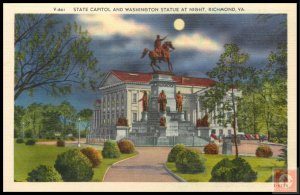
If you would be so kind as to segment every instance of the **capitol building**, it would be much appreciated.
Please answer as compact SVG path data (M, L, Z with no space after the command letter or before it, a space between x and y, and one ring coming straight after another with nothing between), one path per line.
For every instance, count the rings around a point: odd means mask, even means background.
M233 129L229 123L226 127L219 125L214 117L215 112L217 112L217 106L215 111L211 112L208 116L209 127L203 128L197 127L197 120L201 119L208 113L201 105L201 95L214 85L215 81L205 78L188 77L161 72L152 73L132 72L113 70L107 73L100 85L99 89L101 98L96 101L93 117L91 131L88 137L88 142L93 142L100 139L114 139L118 140L124 137L138 137L157 136L156 143L164 143L168 146L168 140L171 136L173 140L183 140L184 138L193 137L193 142L198 139L203 143L209 141L209 135L213 133L217 136L224 136L233 134ZM166 112L162 114L159 110L157 99L159 94L162 90L165 91L167 99ZM176 108L175 95L179 90L183 97L182 108L182 113L177 113ZM149 97L149 111L143 113L143 102L141 100L145 91L146 91ZM125 130L117 126L118 118L127 118L128 124ZM161 117L165 117L167 122L164 128L160 126L159 121ZM233 112L227 112L224 117L229 117Z

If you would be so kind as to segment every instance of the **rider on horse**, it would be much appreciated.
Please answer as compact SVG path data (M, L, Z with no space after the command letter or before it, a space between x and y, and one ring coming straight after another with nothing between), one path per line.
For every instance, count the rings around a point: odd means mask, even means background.
M162 47L161 42L167 38L167 36L165 36L165 37L161 39L159 34L158 36L157 34L157 37L154 43L154 50L159 56L164 57L164 53Z

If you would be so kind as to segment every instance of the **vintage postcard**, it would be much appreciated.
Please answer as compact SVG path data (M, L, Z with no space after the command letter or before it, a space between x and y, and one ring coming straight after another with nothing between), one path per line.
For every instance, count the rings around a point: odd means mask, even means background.
M297 4L8 4L4 4L4 161L4 191L242 191L297 192L297 179L296 84L296 26Z

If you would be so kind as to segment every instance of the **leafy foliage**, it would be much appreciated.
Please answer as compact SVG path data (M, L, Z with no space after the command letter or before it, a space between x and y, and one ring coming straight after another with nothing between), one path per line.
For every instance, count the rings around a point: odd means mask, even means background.
M218 145L214 143L211 143L207 144L204 148L205 155L206 154L218 154L219 150Z
M252 182L256 180L257 178L257 173L253 171L253 170L249 163L245 160L241 158L230 160L227 157L216 164L213 169L211 173L212 177L209 182Z
M176 160L175 162L177 171L181 172L182 173L193 173L204 172L205 168L205 159L200 156L199 152L198 152L194 150L186 149L178 153L177 157L176 155Z
M23 92L27 91L31 96L36 88L40 88L44 89L52 95L69 94L72 90L72 86L85 87L89 85L92 89L96 89L96 79L99 79L100 74L96 65L97 61L89 47L91 39L88 35L87 31L83 31L77 23L64 25L57 19L55 15L49 14L17 14L15 18L15 88L14 86L16 100Z
M16 141L16 143L24 143L24 139L20 138L19 137Z
M102 154L104 158L119 158L120 156L120 151L118 146L116 142L114 141L109 140L105 142L104 145L102 152Z
M278 160L280 161L284 161L284 162L287 167L287 147L283 147L281 150L281 154L279 156Z
M130 154L128 153L133 153L135 151L135 147L133 142L131 140L125 139L121 139L123 140L119 140L117 144L118 144L119 149L121 153Z
M176 160L176 158L178 154L186 149L184 144L178 144L173 147L168 155L168 160L166 161L171 162L175 162Z
M207 109L210 114L214 113L214 120L217 120L218 123L226 127L229 123L233 128L235 136L236 132L236 126L237 112L236 108L237 102L239 98L238 91L242 83L246 78L246 74L245 73L247 69L245 65L249 59L249 55L246 53L242 53L237 45L233 43L229 44L224 44L224 51L221 55L216 67L214 67L211 71L207 72L208 77L217 81L216 82L215 85L204 93L203 97L200 97L203 107L206 111ZM236 159L238 156L238 148L236 143ZM233 114L225 116L226 111ZM217 107L217 113L215 111Z
M268 158L272 156L273 154L273 153L270 147L266 145L262 145L264 146L259 146L256 150L256 156L259 157L263 157Z
M22 123L22 119L25 113L25 111L24 107L16 105L14 107L14 137L16 138L22 136L22 132L24 129L24 125Z
M56 144L58 147L65 147L65 141L63 140L58 140Z
M72 182L81 181L89 181L92 179L94 172L93 174L92 164L91 164L89 159L77 149L72 149L70 150L59 155L58 155L54 166L57 171L61 174L63 180L66 181L74 181Z
M27 181L30 182L57 182L62 181L61 175L56 171L53 167L44 165L40 165L35 169L31 171L28 175Z
M92 147L88 147L81 149L81 152L89 159L92 164L93 169L94 167L98 167L100 164L103 158L102 157L101 153L99 151Z
M27 140L25 144L28 145L35 145L36 144L36 140L32 139L28 139L30 140Z

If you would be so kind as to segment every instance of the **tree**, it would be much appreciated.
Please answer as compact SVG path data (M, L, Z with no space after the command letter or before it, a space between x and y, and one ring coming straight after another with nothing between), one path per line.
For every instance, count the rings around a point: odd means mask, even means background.
M63 125L63 133L64 135L67 134L67 127L68 127L76 122L76 109L67 101L63 101L58 107Z
M25 109L24 117L23 115L22 120L22 124L24 121L24 125L26 137L40 137L40 132L42 128L42 122L44 109L44 105L39 103L34 103L30 105Z
M221 102L226 103L222 106L224 110L225 109L232 111L232 116L228 116L231 122L233 128L234 134L234 140L236 152L236 158L238 158L237 133L236 134L237 124L237 109L236 109L238 97L236 94L242 82L246 77L245 72L246 68L245 65L249 58L249 55L240 51L239 46L233 43L229 44L224 45L225 50L223 54L221 54L219 61L216 66L210 71L206 74L212 79L216 80L215 86L204 93L204 101L210 101L209 106L211 106L211 110L215 110L215 106L221 103ZM222 116L224 114L221 112Z
M52 95L57 95L71 93L72 87L76 84L83 88L89 86L93 89L97 87L96 80L99 80L99 71L96 65L97 61L89 47L91 40L87 31L82 31L81 27L77 23L64 25L56 19L57 15L47 14L49 15L31 14L17 14L15 18L15 74L14 99L16 100L23 92L28 91L31 96L34 90L38 88L44 89Z
M78 117L80 117L80 119L83 123L84 121L85 127L84 127L86 131L87 129L90 125L91 120L93 113L94 112L90 109L83 109L78 113Z
M262 84L261 74L262 70L259 70L253 67L248 67L244 70L245 72L243 73L247 74L247 79L243 83L241 86L242 92L243 90L243 95L240 100L238 104L239 115L238 116L238 121L239 127L240 127L246 131L246 132L255 134L259 132L258 127L258 121L262 111L261 106L258 101L259 97L259 94L261 90ZM252 129L252 131L249 130Z
M61 130L60 112L58 110L56 106L50 105L46 105L44 109L45 109L42 115L42 129L41 133L42 137L50 137L54 136L55 133L62 133Z
M24 127L22 123L22 119L25 113L25 111L24 107L16 105L14 107L14 137L19 137L23 134L21 132L25 129L23 129Z

